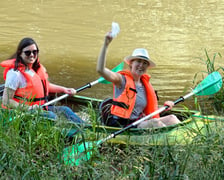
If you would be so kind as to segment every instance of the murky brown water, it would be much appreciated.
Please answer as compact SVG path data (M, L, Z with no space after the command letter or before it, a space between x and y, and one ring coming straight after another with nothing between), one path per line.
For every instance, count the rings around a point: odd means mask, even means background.
M195 57L205 58L204 49L207 49L210 56L217 52L223 54L224 30L224 0L208 0L204 1L186 0L170 1L154 0L150 1L142 0L116 0L112 1L108 0L67 0L63 1L59 0L40 0L36 1L16 0L2 0L0 7L0 61L6 59L14 52L19 41L24 37L29 36L34 38L39 45L40 51L40 60L46 67L50 76L51 81L66 86L77 88L87 83L95 80L99 77L96 71L96 65L97 57L103 42L104 36L111 26L112 20L119 23L121 31L117 38L113 40L108 52L107 67L112 68L119 64L124 57L130 54L137 47L144 47L148 49L151 57L156 62L157 67L149 71L152 76L152 84L159 93L162 105L164 100L171 100L175 99L189 91L192 86L192 81L195 73L202 70L206 70L206 66L199 60ZM112 86L100 84L79 94L99 98L105 98L112 94ZM220 58L216 60L218 65L224 64ZM3 83L2 76L0 81Z

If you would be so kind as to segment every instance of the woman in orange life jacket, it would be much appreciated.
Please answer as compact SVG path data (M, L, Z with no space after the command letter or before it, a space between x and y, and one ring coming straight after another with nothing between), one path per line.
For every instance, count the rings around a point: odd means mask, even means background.
M43 105L47 101L47 97L49 93L64 93L72 95L76 94L76 90L72 88L68 88L51 83L48 80L48 76L45 68L40 64L38 56L39 50L37 43L31 38L25 38L20 41L17 50L12 59L1 62L1 66L5 68L4 72L5 86L3 94L2 102L2 106L6 108L15 108L19 106L24 106L28 110L34 110L39 108L39 105ZM42 115L49 118L57 119L57 114L61 114L65 115L67 119L76 123L84 123L69 107L65 106L48 106L47 109L49 111L44 111Z
M114 72L105 67L106 52L108 47L112 40L111 32L107 32L104 43L98 58L97 68L97 72L107 80L113 83L114 91L112 105L110 109L111 114L108 119L103 119L104 123L109 126L120 127L124 127L140 118L153 112L158 109L158 105L157 98L152 86L149 82L150 76L145 74L147 69L155 66L155 64L150 58L146 49L140 48L134 50L132 56L128 56L123 60L130 66L130 70L123 71L119 72ZM168 115L164 117L160 117L159 115L155 115L153 118L140 123L137 127L138 128L163 127L179 123L181 123L175 115ZM172 108L175 104L171 101L166 101L164 104L170 106L168 110Z

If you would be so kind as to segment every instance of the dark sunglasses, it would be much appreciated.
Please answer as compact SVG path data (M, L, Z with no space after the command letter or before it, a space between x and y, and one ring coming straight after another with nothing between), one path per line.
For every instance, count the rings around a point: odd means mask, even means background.
M30 56L31 54L32 53L35 57L37 55L39 51L38 50L34 50L32 51L28 50L26 51L22 51L24 52L26 56Z

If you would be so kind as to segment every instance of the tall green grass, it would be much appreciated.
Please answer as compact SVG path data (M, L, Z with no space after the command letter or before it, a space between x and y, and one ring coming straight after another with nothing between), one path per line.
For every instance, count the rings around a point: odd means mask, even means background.
M0 179L209 179L222 179L224 174L223 170L224 160L224 130L222 121L210 123L205 122L202 134L202 129L194 129L190 130L196 135L191 143L183 146L179 145L151 146L144 146L122 145L111 144L106 142L100 147L95 148L94 154L89 161L85 161L78 167L74 167L66 166L60 158L61 153L65 147L86 140L90 141L101 138L101 137L91 131L84 131L80 127L79 133L75 135L73 139L69 139L65 137L65 133L61 133L65 129L71 129L75 127L63 119L60 119L56 122L54 122L44 119L37 114L35 116L22 112L10 113L14 119L9 122L5 121L4 124L2 118L0 129L0 148ZM97 121L97 117L94 110L91 109L93 121ZM9 117L10 112L5 111L1 113L1 117Z
M224 86L222 86L219 92L218 92L213 95L200 97L195 99L197 105L200 105L200 110L204 112L202 113L214 113L222 115L224 114ZM209 55L206 49L205 50L205 57L202 57L198 58L200 62L202 62L205 66L205 70L203 71L197 72L194 77L193 83L197 84L198 79L202 79L209 74L215 71L219 71L223 78L224 74L224 67L219 65L224 63L223 62L222 55L219 53L214 53L213 55Z

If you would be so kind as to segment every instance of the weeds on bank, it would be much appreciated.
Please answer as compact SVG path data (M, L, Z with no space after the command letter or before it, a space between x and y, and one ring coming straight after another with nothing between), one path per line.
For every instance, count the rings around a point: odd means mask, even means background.
M0 113L1 120L0 129L0 148L1 146L0 155L0 175L1 179L38 179L46 177L56 177L58 173L58 175L64 175L59 173L65 169L60 161L59 156L63 149L68 143L64 133L62 133L64 128L63 126L63 122L55 122L45 119L37 114L31 114L23 112L16 110L14 114L11 111L5 110ZM10 115L11 119L9 118L3 119L3 117L9 117ZM73 142L75 143L76 139L74 137ZM68 129L70 127L67 125Z
M46 179L50 178L65 179L160 179L219 179L223 176L224 154L224 131L223 124L220 120L214 123L204 123L203 127L196 129L188 130L196 135L191 144L184 145L146 146L121 145L111 144L106 142L100 147L95 148L96 152L89 161L85 161L80 166L70 167L65 165L59 158L63 149L67 146L76 144L84 138L91 141L95 139L101 138L87 131L78 133L70 142L62 131L66 126L68 129L75 128L70 126L62 120L56 123L42 118L37 115L35 116L18 112L15 114L10 114L10 117L15 117L11 122L5 122L1 121L0 132L1 139L0 144L1 149L0 154L0 179ZM86 110L92 112L91 118L97 117L93 109ZM1 116L8 117L10 112L3 112Z
M224 87L222 86L219 92L216 93L207 97L203 96L203 97L196 98L196 103L194 104L198 104L199 103L201 107L201 111L203 111L203 113L216 113L221 115L224 114ZM205 69L207 70L196 73L194 79L193 83L197 83L198 76L202 76L202 78L207 75L215 71L219 71L223 78L224 72L224 67L216 64L220 64L216 61L220 60L218 61L222 60L222 57L220 53L215 53L211 58L209 55L206 49L205 50L205 58L197 58L206 66Z

